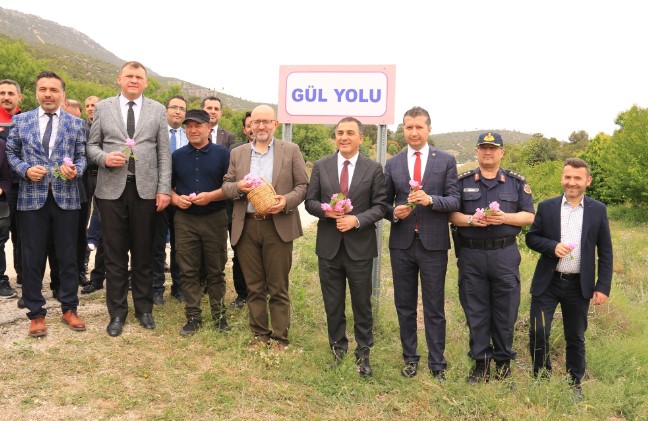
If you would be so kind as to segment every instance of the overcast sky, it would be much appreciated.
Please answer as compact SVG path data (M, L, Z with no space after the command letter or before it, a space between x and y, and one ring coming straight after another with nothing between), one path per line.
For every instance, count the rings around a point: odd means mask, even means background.
M164 76L175 77L255 102L278 102L279 65L396 64L396 123L408 108L418 104L431 112L433 133L493 128L543 133L565 141L572 131L584 129L592 136L601 131L612 134L617 114L635 105L648 106L647 6L641 1L555 0L535 1L437 1L331 0L324 2L296 0L265 1L204 1L142 2L133 0L44 2L37 0L0 0L0 6L35 15L79 30L124 60L137 60Z

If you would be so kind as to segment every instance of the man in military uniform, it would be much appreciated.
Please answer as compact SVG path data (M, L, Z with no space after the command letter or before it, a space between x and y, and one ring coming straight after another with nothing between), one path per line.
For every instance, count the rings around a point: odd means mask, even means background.
M534 217L534 210L531 189L522 175L500 168L500 162L504 154L502 137L497 133L490 132L479 135L476 150L479 167L459 175L459 182L461 194L461 211L450 214L450 221L453 225L455 244L458 260L460 301L465 314L470 333L469 355L475 362L467 381L471 383L487 382L490 377L490 363L493 358L496 363L496 379L502 379L510 376L510 362L517 355L512 349L514 330L520 299L520 283L519 266L521 258L515 239L522 226L532 224Z

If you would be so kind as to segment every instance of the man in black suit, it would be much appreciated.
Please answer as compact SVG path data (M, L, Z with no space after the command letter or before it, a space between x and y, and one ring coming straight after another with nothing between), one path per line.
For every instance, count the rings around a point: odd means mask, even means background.
M224 146L228 149L235 143L235 135L219 126L219 121L222 116L222 102L218 97L212 96L204 98L201 102L201 108L209 114L210 118L210 126L211 130L210 135L211 143L220 144Z
M329 343L336 363L340 362L348 350L345 311L346 280L348 280L354 318L354 332L357 346L355 352L359 373L364 377L373 375L369 360L370 349L374 343L371 301L372 283L372 259L378 255L375 223L383 218L386 210L386 195L384 177L381 165L358 152L363 139L363 127L360 121L352 117L345 117L338 123L335 133L338 152L315 162L306 198L306 209L310 214L319 217L316 248L321 286L327 317ZM332 196L339 193L351 201L352 209L348 211L322 210L322 204L329 204Z
M549 338L553 316L557 305L561 304L566 344L566 365L576 400L582 400L581 382L585 371L585 336L590 299L595 306L605 303L610 293L613 267L613 252L608 219L605 205L584 195L592 180L587 162L577 158L568 158L564 164L561 181L565 194L539 203L535 220L526 236L526 243L531 249L541 253L532 281L531 290L530 328L529 335L534 376L545 375L552 371L549 355ZM595 251L598 258L598 280L595 275L596 263Z

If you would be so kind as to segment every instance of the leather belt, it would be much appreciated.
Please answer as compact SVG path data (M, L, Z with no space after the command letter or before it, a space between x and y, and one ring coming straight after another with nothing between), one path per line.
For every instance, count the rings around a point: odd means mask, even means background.
M135 175L127 175L126 180L126 182L135 182Z
M507 247L516 243L516 236L511 236L498 239L486 240L473 239L461 238L461 247L475 249L488 250L499 249Z
M554 273L554 277L557 279L569 281L580 280L580 273L564 273L556 271Z
M254 212L256 213L247 213L245 214L245 218L249 219L253 219L259 221L268 220L273 218L273 214L261 214Z

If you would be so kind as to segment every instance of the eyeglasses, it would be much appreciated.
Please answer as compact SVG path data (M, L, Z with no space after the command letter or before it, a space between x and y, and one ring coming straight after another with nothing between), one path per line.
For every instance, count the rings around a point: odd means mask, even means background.
M277 120L252 120L251 122L251 126L256 127L262 124L266 126L268 126L275 122Z
M167 108L176 111L185 112L188 110L184 107L182 107L176 105L170 106Z

